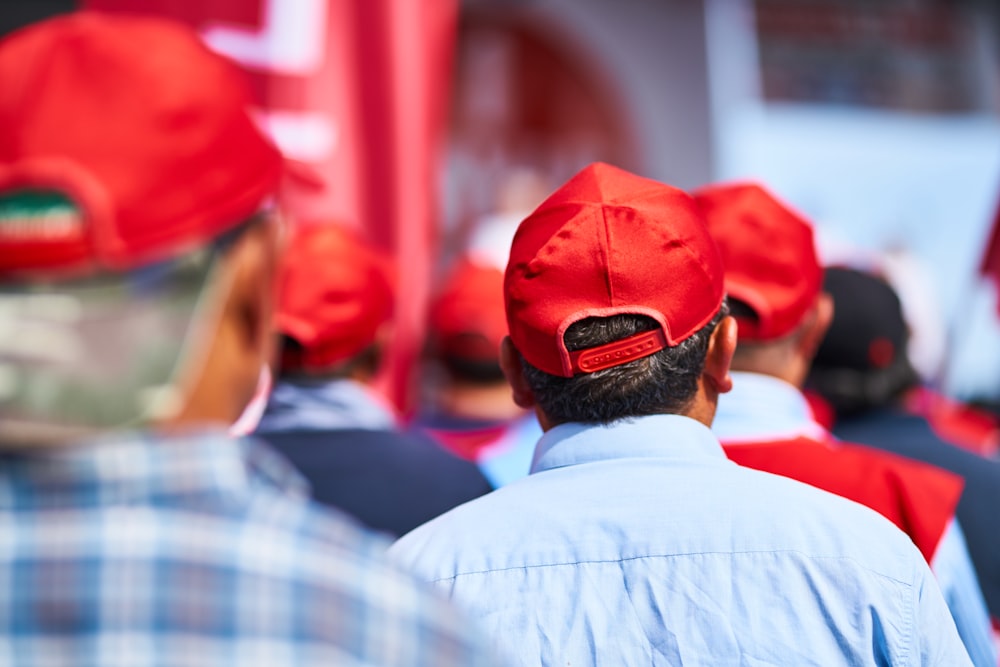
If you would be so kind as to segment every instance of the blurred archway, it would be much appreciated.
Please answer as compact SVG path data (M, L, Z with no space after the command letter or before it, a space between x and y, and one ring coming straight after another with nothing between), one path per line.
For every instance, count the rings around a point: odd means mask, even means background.
M442 266L469 246L482 224L502 224L506 216L511 224L538 204L546 194L586 164L599 160L636 169L635 144L611 78L586 52L558 33L547 31L518 12L495 9L467 9L462 12L457 46L450 128L447 146L442 219Z

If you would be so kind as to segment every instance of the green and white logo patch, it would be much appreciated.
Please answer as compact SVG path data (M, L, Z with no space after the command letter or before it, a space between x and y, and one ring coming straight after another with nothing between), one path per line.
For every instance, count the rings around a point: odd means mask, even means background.
M0 242L34 243L63 242L82 238L84 221L82 212L78 206L63 194L52 191L30 190L20 190L10 193L0 194Z

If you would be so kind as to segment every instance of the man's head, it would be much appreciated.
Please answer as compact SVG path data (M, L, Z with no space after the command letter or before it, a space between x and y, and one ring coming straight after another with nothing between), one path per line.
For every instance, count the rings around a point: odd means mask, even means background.
M719 249L725 269L725 286L731 310L739 325L739 343L733 362L733 369L773 375L798 386L803 382L813 356L832 317L832 305L829 297L821 293L822 271L815 249L812 226L801 216L758 184L738 183L705 187L693 193L707 220L710 232Z
M432 300L429 317L427 355L431 365L430 381L425 383L427 394L424 401L437 412L451 417L486 421L514 419L522 415L524 410L512 402L509 389L500 365L499 357L501 345L508 332L503 295L503 271L477 253L463 258L447 273L441 289Z
M0 442L59 442L114 428L149 424L176 425L234 421L252 394L262 362L268 357L276 230L268 207L283 168L280 155L256 128L249 114L249 95L235 66L207 50L192 31L168 21L81 12L31 26L0 41L0 125L0 232Z
M585 168L548 198L519 227L512 246L504 284L509 336L503 345L501 361L518 403L525 407L538 406L543 427L570 421L605 423L624 418L659 413L680 413L711 422L717 393L729 390L728 366L735 340L735 323L724 317L722 264L699 210L690 196L676 189L600 163Z
M280 371L283 376L311 376L315 378L350 377L361 380L369 380L378 369L382 344L393 312L394 300L394 282L388 258L350 229L332 223L298 227L288 243L278 281L279 302L276 323L277 329L284 339Z
M831 295L836 307L833 321L816 355L808 380L808 385L829 401L837 414L844 415L887 405L920 381L909 360L907 350L909 331L898 295L889 283L877 275L850 268L830 267L825 271L824 290Z
M503 297L503 271L490 264L480 263L464 257L449 272L440 291L432 301L429 320L429 351L441 364L453 380L462 383L487 385L505 381L499 365L499 349L507 330Z

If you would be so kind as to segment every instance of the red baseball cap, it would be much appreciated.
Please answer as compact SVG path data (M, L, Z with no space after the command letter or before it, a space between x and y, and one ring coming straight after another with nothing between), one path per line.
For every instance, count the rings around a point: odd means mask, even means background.
M376 341L378 330L392 317L394 298L394 283L389 259L347 227L331 224L314 224L295 229L286 250L279 278L277 329L302 345L302 354L285 354L281 363L286 370L324 370L359 353Z
M441 355L474 361L497 361L501 342L508 332L503 295L503 272L494 266L478 263L468 258L462 258L449 274L441 291L432 303L430 315L430 334Z
M283 165L279 153L251 121L249 91L240 71L224 58L208 50L190 28L161 18L76 12L24 28L0 42L0 125L6 129L0 137L0 209L6 196L38 195L60 199L49 215L23 221L11 205L0 219L0 279L23 274L45 275L127 269L172 257L205 243L251 216L276 189Z
M555 192L521 223L513 242L505 277L505 304L510 335L514 345L530 364L552 375L568 377L626 363L680 343L705 326L719 310L723 297L723 265L697 205L686 192L600 162L586 167ZM571 324L588 317L606 317L626 313L646 315L656 320L662 328L591 349L571 352L565 347L564 334Z
M0 226L0 376L0 440L6 443L53 442L168 418L176 413L205 358L208 332L220 315L228 280L217 260L245 221L256 218L277 188L283 164L279 153L251 121L248 92L239 69L203 46L195 32L178 23L157 18L78 12L34 24L0 40Z
M817 257L812 228L809 222L760 185L752 183L736 183L710 186L694 191L694 196L704 212L709 228L722 256L725 267L725 286L729 296L746 304L758 315L756 321L738 317L740 340L769 341L786 336L796 328L816 301L821 290L823 273Z

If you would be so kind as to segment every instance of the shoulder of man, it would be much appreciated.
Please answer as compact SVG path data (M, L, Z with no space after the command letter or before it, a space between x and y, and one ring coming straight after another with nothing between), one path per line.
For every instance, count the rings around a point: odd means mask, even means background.
M388 536L365 529L358 521L339 511L295 495L262 499L248 513L244 532L256 547L240 554L240 564L245 570L256 571L285 580L301 591L297 598L314 626L330 623L339 626L329 633L333 642L356 647L371 664L402 665L498 665L488 641L453 605L409 572L391 562L386 555Z
M929 562L945 529L953 517L963 489L963 479L959 476L930 465L858 444L802 436L785 440L723 444L728 457L741 465L789 477L870 507L889 519L912 538Z

